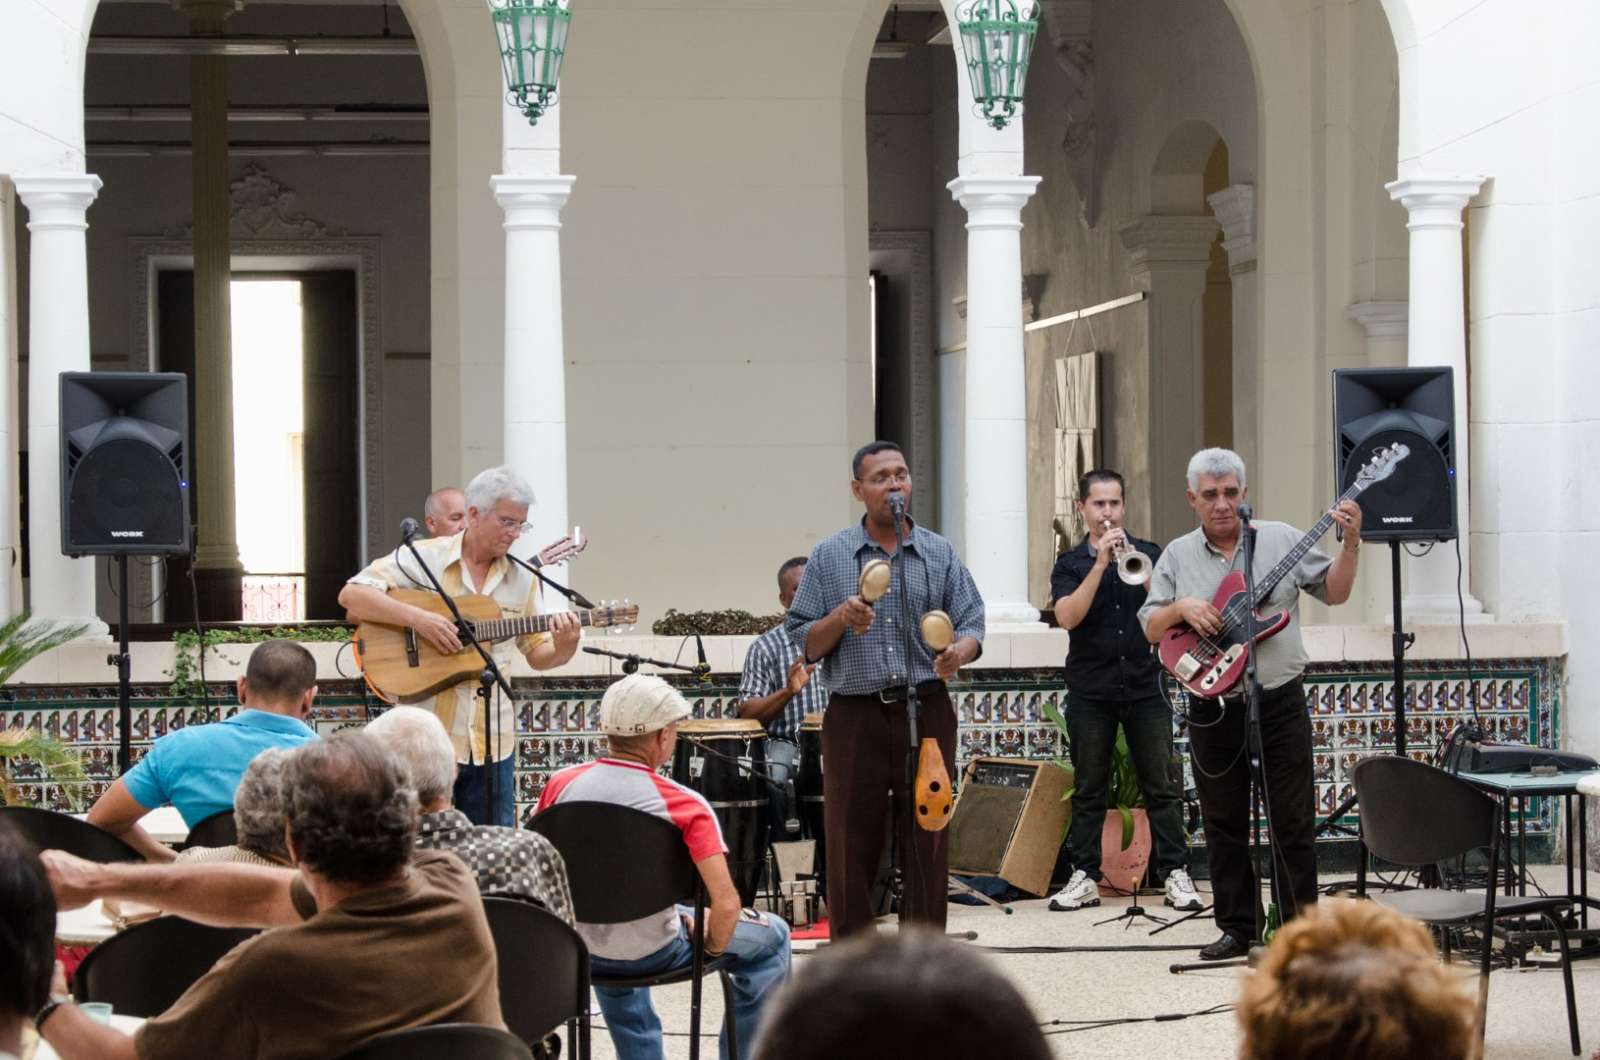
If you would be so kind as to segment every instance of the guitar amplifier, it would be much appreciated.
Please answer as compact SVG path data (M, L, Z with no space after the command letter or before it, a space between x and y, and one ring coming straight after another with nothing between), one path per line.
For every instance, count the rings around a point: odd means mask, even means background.
M1072 774L1051 762L998 758L977 758L968 764L950 823L949 872L960 875L998 876L1020 890L1039 896L1048 893L1051 876L1063 840L1070 807L1060 796L1073 784Z

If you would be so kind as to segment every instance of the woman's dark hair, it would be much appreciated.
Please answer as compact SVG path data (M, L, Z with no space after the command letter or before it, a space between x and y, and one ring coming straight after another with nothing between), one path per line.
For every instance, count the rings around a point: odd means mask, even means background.
M896 936L847 942L815 957L780 996L774 1010L767 1015L755 1048L755 1060L832 1060L839 1057L919 1056L927 1060L1001 1056L1007 1060L1047 1060L1051 1055L1036 1018L1014 986L987 961L927 930L906 930Z
M33 1016L48 999L55 958L56 903L45 870L32 849L5 824L0 822L0 1009L22 1016Z
M359 731L347 731L297 747L285 760L282 778L286 820L299 864L337 883L376 884L395 876L409 861L417 824L418 800L406 768L371 736Z

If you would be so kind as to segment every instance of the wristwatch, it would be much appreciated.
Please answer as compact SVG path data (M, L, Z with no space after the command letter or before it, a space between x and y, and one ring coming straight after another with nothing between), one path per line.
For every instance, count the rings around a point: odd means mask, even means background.
M58 1008L65 1004L71 1004L74 999L68 994L52 994L46 1002L35 1015L33 1019L35 1028L42 1033L42 1029L45 1022Z

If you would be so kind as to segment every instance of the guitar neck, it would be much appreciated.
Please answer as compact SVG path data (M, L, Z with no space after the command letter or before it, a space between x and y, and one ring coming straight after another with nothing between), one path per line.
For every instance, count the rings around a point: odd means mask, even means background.
M472 628L475 635L480 641L493 642L520 636L548 632L554 616L549 613L511 618L472 621ZM581 626L588 627L608 624L601 620L606 612L586 610L575 612Z
M1334 523L1333 511L1331 507L1322 517L1278 563L1263 577L1257 580L1252 609L1258 608L1265 602L1281 579L1291 572L1310 549L1324 536ZM1366 488L1358 481L1344 492L1335 503L1333 508L1347 500L1352 500Z

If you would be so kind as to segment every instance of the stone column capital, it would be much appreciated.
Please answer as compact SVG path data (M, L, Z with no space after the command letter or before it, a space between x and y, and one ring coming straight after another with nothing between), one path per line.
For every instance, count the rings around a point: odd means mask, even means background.
M1380 339L1406 338L1409 330L1409 301L1368 301L1351 304L1347 309L1347 316L1362 325L1369 340Z
M1455 176L1420 176L1393 181L1385 185L1392 199L1406 208L1409 214L1408 229L1412 231L1435 229L1458 231L1462 228L1461 212L1481 187L1486 177L1478 175Z
M946 184L953 198L965 208L968 214L967 228L1009 228L1021 230L1021 210L1034 193L1042 178L1034 176L986 176L976 175L959 177Z
M1192 266L1203 270L1210 262L1210 247L1216 239L1220 226L1215 218L1208 216L1170 215L1145 215L1119 227L1119 235L1131 258L1131 270L1136 273L1146 271L1156 266Z
M17 175L12 178L18 197L29 211L28 227L30 231L61 229L87 230L86 211L93 204L102 185L101 179L94 174L78 173L53 173L32 175Z
M570 196L576 177L568 175L537 176L517 174L504 174L490 176L490 186L497 201L505 213L504 227L508 230L537 229L560 229L560 211Z
M1228 253L1231 271L1238 272L1254 266L1257 254L1255 231L1255 187L1251 184L1240 183L1229 186L1207 197L1223 232L1223 248Z

